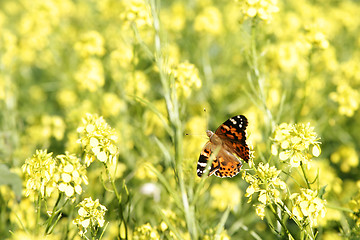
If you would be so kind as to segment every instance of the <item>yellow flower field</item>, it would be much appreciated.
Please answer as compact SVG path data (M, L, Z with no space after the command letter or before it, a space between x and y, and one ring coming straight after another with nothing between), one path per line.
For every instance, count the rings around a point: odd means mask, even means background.
M360 239L360 170L359 166L360 134L360 17L360 2L355 0L284 1L278 0L100 0L31 0L1 0L0 5L0 143L0 239L149 239L219 240L238 239L288 239L305 240ZM228 118L228 125L215 131ZM239 125L237 119L244 115Z

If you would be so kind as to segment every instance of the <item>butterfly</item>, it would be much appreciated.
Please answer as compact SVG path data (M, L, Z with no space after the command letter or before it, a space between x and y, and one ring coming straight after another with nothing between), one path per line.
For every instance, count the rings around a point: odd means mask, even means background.
M242 166L242 163L238 157L247 162L249 161L249 148L246 142L246 133L245 131L248 124L248 121L246 117L242 115L238 115L230 118L218 127L215 133L209 130L206 131L209 140L202 149L197 166L197 174L200 178L202 176L212 153L217 153L213 160L209 170L209 176L214 174L218 177L234 177L239 173Z

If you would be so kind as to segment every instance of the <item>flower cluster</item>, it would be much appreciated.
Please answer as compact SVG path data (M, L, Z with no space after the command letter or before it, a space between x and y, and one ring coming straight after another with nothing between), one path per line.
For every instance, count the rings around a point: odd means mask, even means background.
M312 156L317 157L320 155L319 139L314 131L314 127L310 127L310 123L306 124L293 124L281 123L275 131L274 142L271 148L272 154L275 155L279 154L279 158L283 161L290 160L290 165L293 167L298 167L301 163L308 165L312 157ZM278 152L280 147L280 153Z
M22 167L23 172L25 173L26 189L25 196L33 195L36 196L40 191L41 197L50 196L52 192L56 187L56 183L53 177L56 170L56 163L52 156L52 153L47 153L47 150L36 150L36 153L32 157L27 159Z
M226 230L224 230L219 234L218 235L216 231L214 230L216 229L207 229L205 233L205 234L202 239L205 240L219 239L220 240L229 240L231 239Z
M306 28L306 38L307 42L311 44L314 48L323 49L324 49L328 48L329 44L328 39L327 41L326 37L323 32L310 28Z
M342 83L337 86L336 92L331 92L330 97L331 99L339 104L338 110L340 114L348 117L352 117L359 107L359 101L360 95L358 90L354 89L345 82L340 82Z
M148 240L148 239L152 240L152 239L156 240L160 238L159 235L158 231L149 224L151 223L148 223L136 228L134 232L133 239L136 240Z
M356 197L349 202L349 205L350 209L354 212L350 213L350 217L356 221L356 225L359 226L360 226L360 195L359 193Z
M67 152L63 155L58 155L54 158L52 157L52 153L47 153L47 150L37 150L35 154L30 158L26 160L22 168L25 173L26 181L26 191L25 195L28 196L31 194L36 195L39 191L42 197L49 197L56 188L61 192L65 193L66 197L71 198L72 196L75 201L74 194L76 193L80 195L82 191L81 183L88 184L85 166L81 165L80 161L74 154L70 154Z
M78 211L78 216L77 218L73 220L73 223L77 225L79 229L79 235L84 236L85 236L86 233L88 228L90 227L93 236L96 235L96 234L98 227L103 227L105 222L104 216L107 209L106 207L100 204L98 199L97 198L94 202L91 197L85 199L76 206L80 207Z
M317 192L310 189L301 189L301 193L295 193L290 196L290 199L294 201L294 204L292 210L293 215L300 221L307 221L311 227L317 226L319 218L324 218L326 213L325 201L319 198Z
M221 33L222 29L222 18L221 13L216 7L210 6L206 8L195 18L194 27L194 28L197 32L204 33L208 33L213 35L217 35Z
M91 56L99 56L99 57L103 56L105 52L104 43L104 39L101 34L95 31L90 31L85 33L80 37L80 41L76 42L74 47L75 49L79 54L81 56L85 58Z
M131 23L135 23L138 28L140 28L152 25L152 21L150 8L146 3L144 0L131 0L127 1L123 1L124 5L124 10L122 14L121 13L121 17L126 23L130 24Z
M232 209L234 209L240 202L241 197L241 193L239 189L235 183L226 181L220 184L215 184L211 189L210 194L212 197L212 203L213 207L219 209L220 211L224 211L228 206Z
M355 148L351 146L344 145L339 147L336 151L331 154L330 159L332 163L341 165L340 166L340 170L343 172L348 172L356 168L359 164L359 159L358 154Z
M174 68L170 70L170 75L174 76L175 82L175 86L179 91L180 95L182 95L186 97L188 97L192 91L192 88L200 88L202 84L200 77L199 79L199 74L198 70L194 65L187 62L186 62L178 64L175 68Z
M77 130L80 135L80 139L78 141L82 146L86 154L85 158L85 162L88 167L96 158L100 161L105 163L109 162L111 163L115 162L118 154L118 148L116 144L118 138L115 133L114 129L111 128L102 117L98 117L97 115L93 115L88 113L85 118L82 119L84 125L80 127Z
M279 11L279 9L277 6L277 0L235 0L241 4L242 11L246 18L253 18L257 17L262 20L268 23L271 22L273 14Z
M56 156L57 164L57 169L55 175L54 173L54 178L58 185L59 191L64 192L67 198L73 197L73 200L75 200L74 195L75 192L80 195L82 193L82 189L81 184L83 183L87 185L88 183L85 166L81 165L80 160L73 154L69 154L67 151L64 155L60 155Z
M286 189L286 183L279 178L279 173L280 175L281 170L277 170L275 166L271 166L268 164L259 163L257 167L254 175L252 175L247 172L243 172L243 177L250 185L246 190L245 196L249 198L248 202L252 201L252 195L255 193L259 193L258 196L259 205L257 205L256 211L257 215L263 219L265 215L264 209L266 205L273 203L277 203L281 202L279 188L282 190Z
M86 58L81 64L76 73L75 71L74 77L78 84L79 89L83 90L87 90L91 92L94 92L100 88L104 86L105 82L104 73L104 71L102 63L99 59L93 58Z

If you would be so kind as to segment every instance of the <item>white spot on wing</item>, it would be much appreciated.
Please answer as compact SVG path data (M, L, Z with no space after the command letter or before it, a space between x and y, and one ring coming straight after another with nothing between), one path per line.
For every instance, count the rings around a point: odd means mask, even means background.
M205 162L198 162L198 165L202 167L206 167L207 163Z

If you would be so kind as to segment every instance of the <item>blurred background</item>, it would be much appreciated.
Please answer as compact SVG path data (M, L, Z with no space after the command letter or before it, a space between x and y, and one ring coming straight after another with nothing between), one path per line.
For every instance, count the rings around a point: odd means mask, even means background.
M35 0L0 0L0 163L4 173L0 180L0 236L10 238L18 236L9 233L33 228L35 212L29 199L21 195L23 176L21 168L25 160L33 155L36 149L46 149L56 155L66 151L82 156L77 130L86 113L99 114L117 132L119 153L116 178L120 186L124 181L131 195L126 206L129 231L139 237L141 232L149 228L157 234L154 238L172 239L177 238L169 227L172 222L183 240L191 238L182 213L174 202L173 195L159 180L159 175L148 169L149 164L164 177L173 191L179 191L171 159L175 151L168 125L171 121L165 86L176 90L176 97L171 97L177 105L182 134L189 133L183 140L181 163L186 187L192 190L199 182L195 169L200 152L207 139L205 129L214 130L229 117L242 114L249 118L248 141L254 152L254 161L259 162L271 157L271 140L275 127L281 123L310 123L320 138L322 154L313 161L313 176L320 172L320 186L327 185L325 197L330 208L318 227L320 239L356 238L358 215L338 209L345 208L359 213L359 161L358 157L360 137L359 95L360 77L360 18L356 17L360 11L360 3L354 0L282 1L269 0L237 1L233 0L159 1L152 5L142 0L77 0L49 1ZM226 209L231 207L219 239L276 239L269 226L255 214L255 210L244 195L247 185L240 175L232 179L208 178L193 207L200 239L214 239L216 229ZM105 218L110 223L104 236L105 240L115 238L118 226L111 223L116 217L113 198L99 181L103 173L98 162L88 168L89 184L82 195L98 198L109 210ZM171 75L168 85L162 83L161 72ZM64 237L59 228L51 236L58 240ZM159 19L159 28L154 22L154 13ZM66 215L58 224L66 224ZM156 45L155 39L160 39L160 47Z

